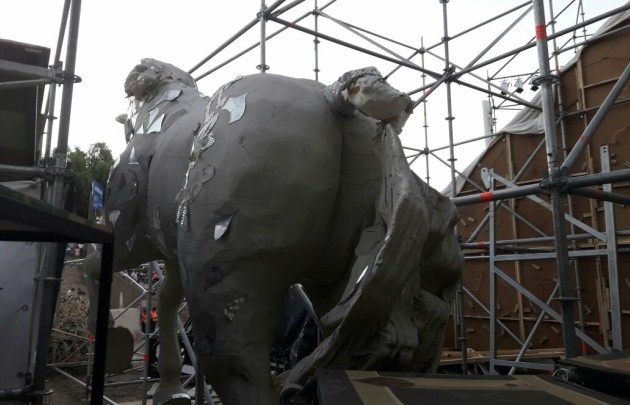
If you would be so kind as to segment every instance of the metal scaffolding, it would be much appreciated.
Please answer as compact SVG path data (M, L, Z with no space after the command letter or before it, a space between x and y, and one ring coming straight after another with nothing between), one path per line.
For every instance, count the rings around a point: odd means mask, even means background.
M617 99L630 79L630 64L626 67L608 95L586 127L575 146L569 151L563 120L563 101L560 94L554 99L558 74L552 74L549 60L553 60L559 73L558 55L591 42L584 34L580 43L577 31L630 9L630 2L593 18L585 19L581 0L577 2L578 17L573 25L556 31L556 18L569 10L574 0L555 15L552 0L547 4L552 18L546 18L543 0L527 1L456 34L449 34L449 0L438 0L442 7L443 37L438 43L428 46L421 40L419 46L406 44L338 19L325 12L336 0L321 5L315 0L312 8L290 22L280 17L306 0L278 0L269 6L262 0L256 17L188 71L195 73L256 25L260 30L259 41L196 76L196 80L201 80L256 48L260 49L260 63L255 67L262 73L270 71L265 43L289 29L312 36L314 44L314 75L318 81L321 64L320 41L326 41L395 64L396 68L384 76L388 78L404 68L421 73L420 87L406 91L411 95L422 93L414 106L423 105L424 149L408 147L410 164L424 156L427 183L431 179L429 168L435 159L448 167L450 172L450 194L455 205L488 204L488 213L461 248L481 249L488 254L467 254L467 261L487 260L490 286L490 297L479 297L469 288L460 284L453 319L453 332L460 351L463 371L469 373L465 300L468 296L488 314L490 374L497 372L497 366L510 367L510 374L518 368L549 369L549 364L522 361L537 329L549 317L561 324L565 357L574 357L578 354L576 343L581 341L600 353L608 350L608 344L601 344L585 333L582 307L578 305L578 326L574 314L576 301L580 303L580 288L573 289L570 282L571 267L578 274L576 258L596 256L605 258L608 263L612 349L622 349L623 330L616 257L622 251L615 238L628 233L615 229L614 203L628 205L630 198L613 192L612 183L630 180L630 169L610 170L610 149L601 147L602 172L572 176L571 171L609 110L626 101ZM493 107L492 113L515 106L541 111L544 119L544 139L519 170L505 178L491 169L482 173L483 185L477 184L456 165L457 148L482 139L496 137L495 132L456 143L454 136L453 83L487 96L491 102L503 100ZM55 167L47 168L1 167L1 171L33 174L54 178L50 201L56 207L61 206L63 181L67 177L66 162L70 110L73 84L80 79L74 74L81 0L66 0L55 58L51 68L45 69L0 60L0 71L25 76L28 80L0 84L0 89L47 84L64 84ZM500 263L513 262L518 268L520 261L544 259L556 259L557 281L550 296L539 297L524 287L518 276L513 278L499 267ZM519 310L519 333L513 332L497 314L496 285L498 279L517 290L519 303L524 297L540 308L531 331L526 335L521 304ZM479 54L466 64L458 65L449 48L451 42L493 22L520 12L508 28L493 38ZM441 85L446 91L445 118L448 124L448 145L430 148L426 106L430 97ZM565 214L565 197L584 196L604 201L605 231L600 231L575 218L570 207ZM525 44L493 57L482 59L509 30L527 18L533 18L534 38ZM517 212L513 200L523 196L553 213L553 235L548 235ZM514 224L517 219L533 229L538 237L499 241L496 234L496 216L499 209L508 210ZM543 101L540 106L519 96L519 90L510 92L496 83L514 77L538 87ZM544 146L548 176L541 181L521 185L518 180ZM501 73L521 52L536 47L539 66L516 75ZM363 47L321 32L320 22L324 18L370 43L370 47ZM520 347L514 360L498 359L496 335L506 332ZM93 400L103 393L104 350L102 345L95 358ZM55 85L50 85L46 116L48 121L45 157L49 156L54 117ZM43 283L42 302L52 302L59 285L57 281ZM61 69L60 52L69 18L69 31L65 69ZM601 241L592 249L570 249L570 245L584 239ZM462 179L480 192L461 196L457 183ZM424 67L427 57L443 62L443 71L439 72ZM384 40L413 52L406 58L380 42ZM534 243L547 243L554 247L545 251L516 247ZM39 356L35 386L43 390L43 365ZM503 64L493 73L483 78L476 72L483 67L494 67L496 63ZM106 322L105 300L99 303L99 322ZM475 242L486 225L490 234L487 242ZM44 280L53 281L60 277L52 265ZM97 346L105 344L106 336L101 328L97 334ZM299 23L313 15L314 30ZM277 23L282 27L268 35L268 22ZM562 146L557 145L556 123L560 123ZM41 323L52 323L52 314L42 313ZM37 347L45 347L48 337L41 335ZM553 299L561 303L560 313L551 306ZM559 47L556 40L571 35L565 44ZM485 88L470 82L469 78L485 82ZM443 159L436 153L448 149L448 159ZM565 221L570 222L570 236L566 232ZM412 61L418 54L422 58L418 64ZM549 202L537 195L549 196ZM442 57L436 53L437 48L442 50ZM576 227L585 233L575 234ZM48 262L55 263L53 253ZM569 152L560 156L560 149ZM603 186L601 191L591 186Z
M440 0L442 7L443 39L426 48L422 39L420 47L407 45L333 17L324 11L334 0L319 8L316 1L313 10L290 22L280 18L280 14L305 1L296 0L281 8L282 0L267 8L263 0L257 18L261 26L261 41L196 77L199 81L260 45L262 63L256 67L263 72L267 69L264 43L289 28L313 36L315 44L315 79L319 77L320 64L318 43L323 40L396 64L396 68L384 77L388 78L403 67L422 72L422 87L407 91L411 95L424 92L414 105L422 104L424 112L424 149L408 147L410 164L422 156L426 159L426 180L429 181L429 159L434 158L450 168L452 201L458 206L483 203L489 206L488 214L462 248L486 248L488 255L470 255L467 260L489 260L490 289L489 308L465 286L459 286L454 321L454 328L461 352L463 369L467 372L467 335L464 296L469 296L489 314L490 373L496 373L496 366L508 366L513 374L516 368L549 369L554 367L548 364L526 362L522 360L540 324L549 316L561 323L565 357L577 356L577 338L600 353L607 349L585 333L583 309L578 304L579 328L575 327L574 306L581 301L579 278L575 297L569 281L570 267L578 268L575 258L602 255L607 258L610 275L610 290L613 348L621 349L621 315L616 268L617 249L615 238L613 203L628 205L630 197L613 193L610 184L630 179L630 169L613 171L607 166L602 173L571 177L570 170L612 105L623 101L616 100L628 81L630 65L625 70L582 134L579 141L568 154L560 155L559 150L569 151L562 117L556 117L556 102L562 115L564 110L559 86L555 86L560 72L558 54L591 43L584 30L582 35L576 34L579 29L628 10L629 3L590 19L585 19L582 2L578 1L576 24L556 31L556 19L568 11L575 1L571 1L556 15L553 11L554 1L547 2L552 18L545 18L545 7L542 0L528 1L455 35L449 36L448 0ZM513 106L541 111L544 124L544 139L517 173L510 173L510 179L503 178L491 169L485 171L486 183L481 187L456 168L455 148L481 139L495 137L494 133L455 143L453 135L452 83L456 83L486 94L490 100L499 99L500 103L493 107L492 113ZM557 268L557 283L550 297L538 298L517 281L496 266L508 260L519 266L520 261L555 257ZM517 11L521 12L508 27L498 35L472 60L463 67L454 63L449 50L449 42ZM514 227L517 220L534 228L541 237L534 243L553 242L555 248L544 252L515 251L511 254L503 254L500 246L533 243L533 238L509 241L497 241L495 211L500 207L510 212ZM429 149L426 99L442 83L446 88L446 119L448 123L448 145ZM517 336L498 318L495 285L497 276L518 291L521 337ZM572 194L606 201L606 232L600 232L573 217L571 199ZM505 35L533 11L535 35L524 45L482 61L483 56ZM548 236L516 211L514 201L518 197L526 197L550 210L553 215L553 236ZM519 179L544 145L547 158L547 178L535 184L517 185ZM355 45L319 31L318 18L330 20L374 46L378 51ZM536 47L539 67L514 75L498 76L521 52ZM514 360L502 360L497 358L497 326L515 339L520 349ZM525 338L522 307L523 296L542 309L530 333ZM606 249L569 250L569 240L575 245L578 238L597 238L606 243ZM254 20L190 70L192 74L255 24ZM519 96L526 82L539 89L543 102L538 106ZM404 57L376 41L383 40L414 50L410 57ZM444 74L425 69L425 57L433 57L444 62ZM478 190L478 194L458 196L458 179L462 179ZM493 74L484 79L474 72L496 63L503 64ZM518 77L516 90L509 92L496 81ZM267 36L264 26L266 21L278 23L283 28ZM311 13L315 18L315 30L310 29L298 24ZM474 242L485 225L489 227L489 242ZM486 89L465 81L466 76L485 81ZM562 149L557 145L556 124L559 119L562 132ZM554 300L561 301L561 312L554 310L550 304ZM449 158L443 160L435 152L447 149ZM556 39L572 35L560 48ZM565 220L571 224L571 236L566 235ZM565 215L564 198L569 198L569 212ZM556 64L556 75L550 70L550 59ZM607 161L607 149L602 148L602 162ZM418 55L422 56L420 66L411 60ZM588 234L576 235L574 228L583 229ZM537 194L550 196L550 203L543 200ZM437 55L433 50L442 47L442 56ZM604 190L588 188L603 184ZM494 190L495 182L501 183L500 189ZM549 44L553 45L553 52L549 53ZM427 84L427 75L434 81ZM557 90L557 101L552 93Z
M101 295L98 310L98 328L96 334L96 354L94 360L95 377L102 381L105 377L98 371L104 369L109 299L109 280L111 276L113 249L113 235L103 227L94 226L79 218L72 217L62 210L64 203L64 183L71 174L66 166L70 116L72 104L73 85L80 80L75 74L75 69L81 8L81 0L65 0L54 61L51 67L46 68L0 59L0 72L25 79L0 83L0 90L50 84L49 98L44 116L48 119L48 133L45 158L50 154L50 136L52 132L54 116L55 84L63 85L62 91L57 142L53 166L36 168L30 167L3 165L2 173L39 177L51 180L52 186L45 195L47 203L17 195L4 187L1 191L2 218L7 221L1 228L2 240L36 241L45 242L41 249L40 267L35 278L37 292L33 308L33 323L36 336L30 352L35 353L34 361L28 373L32 378L23 389L9 393L3 392L0 399L28 399L40 405L51 392L45 388L45 370L56 299L59 292L65 244L48 242L91 241L103 244ZM61 51L65 41L66 49L65 69L61 68ZM99 395L99 384L95 385L95 394ZM29 228L23 229L22 224L28 224Z

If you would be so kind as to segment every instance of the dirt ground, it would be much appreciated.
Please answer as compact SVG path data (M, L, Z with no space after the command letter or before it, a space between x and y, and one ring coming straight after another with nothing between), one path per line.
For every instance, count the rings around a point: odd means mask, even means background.
M89 402L89 396L84 386L49 368L47 372L46 387L54 390L49 403L53 405L69 405ZM130 385L124 385L105 388L105 395L116 403L123 404L141 404L143 388L141 383ZM81 265L68 265L63 271L60 293L62 299L68 290L72 288L79 294L86 291ZM143 370L136 370L122 375L113 376L105 382L139 381L143 374ZM79 380L85 382L87 370L86 366L76 366L74 367L59 367L64 371ZM85 356L77 356L72 360L85 361ZM88 332L73 331L82 336ZM137 362L134 366L139 366L142 362ZM150 398L147 403L152 404ZM152 388L150 383L148 389ZM60 306L65 304L60 302Z
M54 390L50 398L50 405L68 405L85 403L89 403L89 394L84 387L51 369L47 371L46 387ZM137 404L141 404L143 388L141 383L130 385L124 385L105 388L105 396L116 403L128 405ZM106 382L138 381L142 376L142 371L138 371L127 374L108 378ZM80 368L76 367L72 368L65 368L64 371L85 382L86 372L85 367ZM151 389L151 384L149 384L147 389ZM151 404L151 398L146 403Z
M51 342L51 348L66 345L73 349L83 344L89 334L87 330L84 317L87 313L87 299L85 283L83 279L82 266L69 264L64 269L60 290L60 300L58 308L57 326L63 326L66 332L71 332L75 337L54 332ZM113 375L108 377L104 383L136 382L132 384L105 387L105 396L115 403L123 405L141 405L144 388L141 380L143 376L142 359L138 357L138 361L133 361L133 370L120 375ZM68 405L89 403L90 396L84 385L48 367L46 377L46 387L54 391L46 402L51 405ZM64 366L59 368L85 384L87 369L85 365L79 366ZM83 348L80 352L64 362L72 361L85 363L87 359L87 349ZM53 358L49 357L49 362L65 358L65 353L55 354ZM75 295L70 300L66 299L66 293L74 287ZM64 311L65 318L70 318L70 321L60 322L59 313ZM147 391L151 389L154 383L149 381L146 387ZM181 315L185 320L188 315L187 311ZM59 352L69 352L73 350L66 349ZM146 404L152 404L152 400L148 399ZM59 340L63 340L63 344L59 345ZM217 399L214 404L219 404Z

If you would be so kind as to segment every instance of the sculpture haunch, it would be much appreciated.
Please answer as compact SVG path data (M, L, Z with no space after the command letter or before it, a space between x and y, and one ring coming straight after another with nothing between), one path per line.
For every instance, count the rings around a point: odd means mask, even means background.
M161 258L167 261L168 275L159 295L161 354L158 362L162 380L155 397L156 403L184 400L179 382L180 359L176 347L175 310L184 294L192 315L199 366L225 404L273 404L278 399L269 371L269 353L286 290L296 282L303 284L326 328L327 340L293 369L287 381L302 383L316 367L388 369L416 371L435 371L455 289L464 262L451 230L457 216L454 206L412 174L397 138L410 98L388 87L373 68L348 73L328 88L314 81L262 74L240 78L223 86L211 99L198 92L190 75L168 64L147 58L130 73L125 85L132 107L124 122L129 144L110 174L106 195L106 219L116 233L115 265L118 270Z

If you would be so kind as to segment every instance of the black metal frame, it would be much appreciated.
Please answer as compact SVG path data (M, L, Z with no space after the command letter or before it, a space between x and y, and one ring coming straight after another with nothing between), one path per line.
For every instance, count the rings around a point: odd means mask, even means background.
M0 240L7 241L66 242L87 242L103 244L97 313L97 324L91 398L91 404L101 404L104 390L104 376L112 274L113 268L114 237L112 229L99 225L91 224L86 220L68 212L0 185ZM44 392L43 377L44 369L40 369L36 366L32 393ZM38 342L38 355L43 357L44 367L48 344L48 339ZM45 324L51 325L55 305L51 305L48 311L42 312L41 318L48 317L51 319L40 319ZM56 273L61 277L63 262L58 259Z

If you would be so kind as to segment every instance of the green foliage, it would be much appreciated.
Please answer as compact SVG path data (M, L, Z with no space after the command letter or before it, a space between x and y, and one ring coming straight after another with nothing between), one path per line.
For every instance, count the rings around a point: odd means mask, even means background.
M91 185L93 180L98 181L101 185L105 186L109 170L113 163L112 152L104 142L100 142L90 145L87 153L83 151L76 145L72 151L68 153L68 158L71 169L76 175L75 179L74 192L68 197L73 199L74 212L78 215L87 218L90 210L89 205L90 201Z

